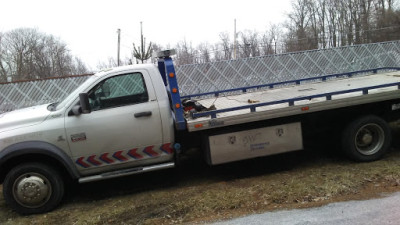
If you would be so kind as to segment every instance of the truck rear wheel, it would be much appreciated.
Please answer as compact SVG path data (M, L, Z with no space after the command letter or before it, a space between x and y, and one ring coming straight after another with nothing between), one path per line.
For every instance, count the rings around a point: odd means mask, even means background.
M64 183L58 171L51 167L40 163L25 163L27 164L22 164L12 169L7 175L3 184L3 192L5 200L10 207L20 214L32 214L48 212L56 207L62 200L64 193Z
M388 150L390 148L391 138L391 131L389 125L382 119L378 117L373 115L362 117L357 119L348 125L345 129L343 133L342 140L342 147L346 154L352 159L356 161L365 162L377 160L381 158Z

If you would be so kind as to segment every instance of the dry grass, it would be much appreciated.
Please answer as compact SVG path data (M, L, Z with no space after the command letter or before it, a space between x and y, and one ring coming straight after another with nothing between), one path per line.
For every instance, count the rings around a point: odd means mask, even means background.
M0 197L0 224L162 224L201 223L234 217L251 213L256 213L285 208L300 208L317 206L336 201L342 201L352 199L365 199L378 196L382 192L400 191L400 152L396 150L391 151L385 158L377 162L365 163L356 163L349 161L333 152L322 152L316 149L235 163L210 168L201 162L199 158L195 153L185 161L184 165L179 170L170 170L119 179L80 185L69 190L70 194L59 208L52 212L43 215L21 216L9 210L4 203L4 199Z

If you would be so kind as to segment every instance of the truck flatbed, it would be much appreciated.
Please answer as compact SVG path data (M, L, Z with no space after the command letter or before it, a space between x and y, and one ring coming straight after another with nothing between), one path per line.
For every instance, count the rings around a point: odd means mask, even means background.
M191 117L186 118L188 130L193 131L201 130L257 121L326 110L375 102L400 98L400 71L388 72L360 76L344 75L327 76L322 78L308 79L300 82L296 81L282 83L273 87L266 85L263 90L248 92L236 95L215 97L203 99L198 101L204 106L209 108L213 103L217 110L203 112L193 113Z

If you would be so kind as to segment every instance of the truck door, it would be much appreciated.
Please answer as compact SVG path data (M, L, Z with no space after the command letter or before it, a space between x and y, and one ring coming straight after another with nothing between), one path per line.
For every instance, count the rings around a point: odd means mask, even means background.
M172 156L168 148L164 146L164 152L162 141L161 118L159 108L151 80L146 71L117 75L103 80L88 92L92 112L88 114L82 114L78 116L66 116L65 124L67 137L73 158L77 166L83 174L87 174L94 173L126 167L130 167L143 164L143 160L147 163L152 163L169 160Z

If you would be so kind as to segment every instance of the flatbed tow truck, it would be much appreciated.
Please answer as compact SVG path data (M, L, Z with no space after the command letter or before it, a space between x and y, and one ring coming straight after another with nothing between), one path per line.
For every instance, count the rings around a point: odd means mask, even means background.
M379 160L389 148L391 143L391 132L388 122L399 119L400 111L400 67L387 67L305 78L182 96L172 58L173 51L167 50L158 54L158 65L135 65L116 68L95 74L61 102L18 110L0 115L0 180L3 184L3 194L8 205L20 214L44 213L53 209L62 201L66 180L73 180L83 183L174 167L188 148L201 148L206 161L212 165L304 149L304 141L313 140L314 135L324 132L330 136L328 145L337 144L352 159L360 162Z

